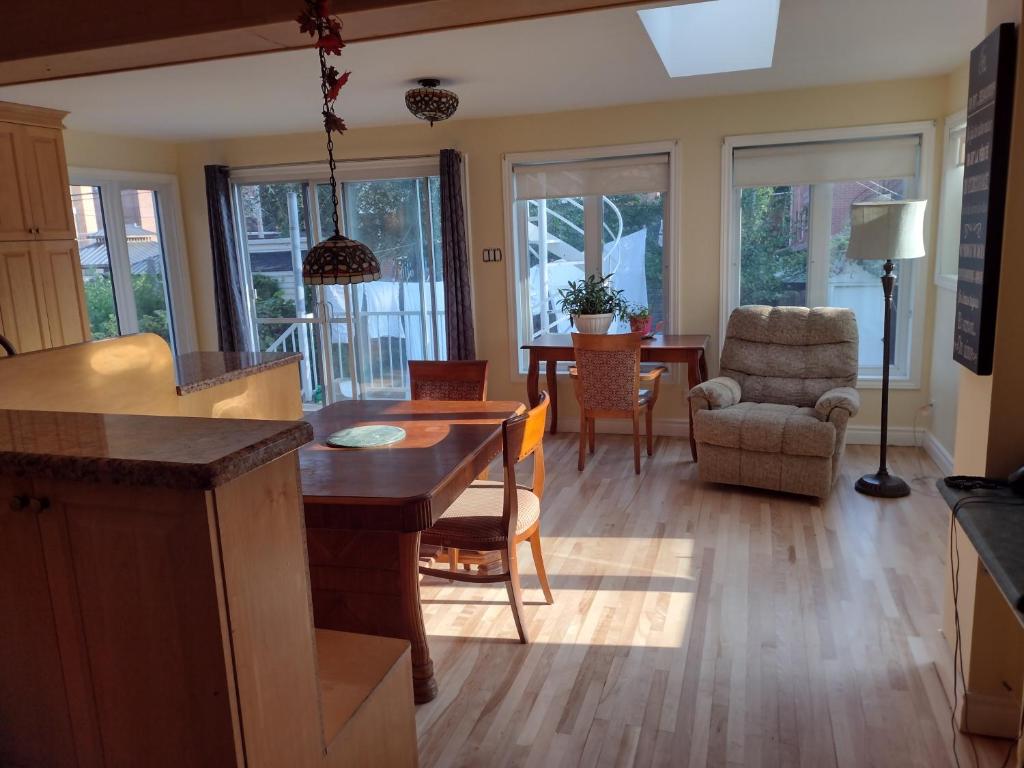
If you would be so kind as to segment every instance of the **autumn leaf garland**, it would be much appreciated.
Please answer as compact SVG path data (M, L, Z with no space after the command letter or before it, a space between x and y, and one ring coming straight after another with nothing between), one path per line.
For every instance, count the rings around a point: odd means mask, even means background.
M296 19L302 32L316 38L314 45L320 54L322 86L324 105L323 115L326 132L344 133L347 127L344 121L334 112L334 105L342 88L346 85L351 73L347 71L340 73L336 67L327 64L326 56L331 55L339 55L346 44L341 37L342 25L341 21L330 14L327 0L305 0L305 7Z

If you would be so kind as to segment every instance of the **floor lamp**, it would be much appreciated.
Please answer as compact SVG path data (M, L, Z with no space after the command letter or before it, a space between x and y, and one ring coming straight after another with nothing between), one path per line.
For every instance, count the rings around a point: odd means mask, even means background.
M889 473L886 460L889 380L892 339L892 298L896 277L893 273L894 261L921 258L926 255L923 234L924 214L927 202L923 200L856 202L851 207L851 234L846 258L852 260L885 260L881 280L884 298L883 349L880 454L878 472L862 476L855 484L856 491L867 495L888 498L904 497L910 494L910 486L902 479Z

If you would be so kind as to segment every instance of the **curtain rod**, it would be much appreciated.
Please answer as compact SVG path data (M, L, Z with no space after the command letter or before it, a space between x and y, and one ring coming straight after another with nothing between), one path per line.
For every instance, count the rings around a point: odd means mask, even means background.
M394 160L436 159L439 154L418 154L416 155L406 155L371 157L343 158L336 160L337 164L360 162L372 162ZM293 167L307 165L327 165L327 159L319 161L312 161L292 162L239 166L229 166L233 170L255 170L280 167Z

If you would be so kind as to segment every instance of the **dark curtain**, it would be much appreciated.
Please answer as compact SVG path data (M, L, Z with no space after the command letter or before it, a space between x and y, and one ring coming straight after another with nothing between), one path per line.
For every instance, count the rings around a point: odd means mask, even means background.
M232 212L232 201L228 166L208 165L205 169L210 234L219 345L221 352L249 351L251 346L245 311L243 278L239 258Z
M440 152L440 201L445 309L448 360L475 360L475 346L472 307L472 289L470 277L470 257L466 236L466 227L462 185L462 157L455 149L445 149Z

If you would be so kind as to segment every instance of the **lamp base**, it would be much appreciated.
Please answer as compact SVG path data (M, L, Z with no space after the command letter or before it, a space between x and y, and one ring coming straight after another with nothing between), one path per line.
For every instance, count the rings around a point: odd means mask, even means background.
M890 475L887 470L880 470L879 472L862 476L855 482L855 490L866 495L884 498L896 498L908 496L911 492L909 485L902 479L897 476Z

